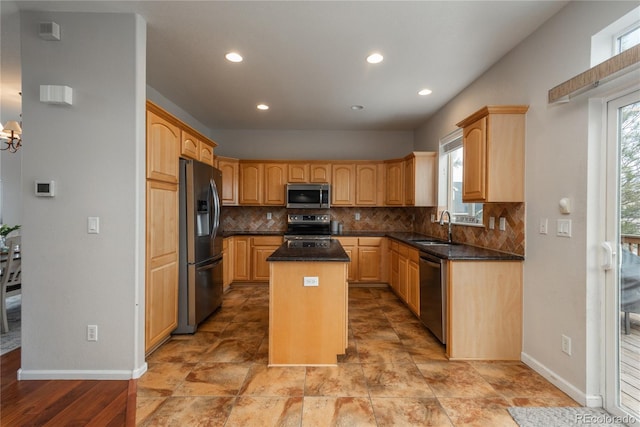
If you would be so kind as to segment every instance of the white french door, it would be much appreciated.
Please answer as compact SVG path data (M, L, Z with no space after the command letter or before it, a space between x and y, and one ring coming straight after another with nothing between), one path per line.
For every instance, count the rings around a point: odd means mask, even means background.
M628 318L621 304L628 301L627 294L621 292L623 279L637 273L632 263L630 268L628 263L639 255L637 242L640 238L640 89L608 101L607 106L606 127L607 131L606 182L606 217L603 267L605 271L605 329L606 341L605 408L611 413L640 423L640 327L634 324L634 320L640 320L637 314L630 314L631 319ZM628 329L625 320L629 320L632 326ZM625 263L624 270L622 268L623 259Z

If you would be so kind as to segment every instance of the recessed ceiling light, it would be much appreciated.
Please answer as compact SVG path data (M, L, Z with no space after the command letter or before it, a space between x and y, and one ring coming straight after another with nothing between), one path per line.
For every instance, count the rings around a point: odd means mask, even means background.
M424 96L428 95L432 93L432 90L426 88L421 90L418 93L419 95Z
M364 109L364 106L360 105L352 105L350 108L355 111L362 110Z
M383 61L383 57L381 54L377 53L373 53L367 57L367 62L372 64L376 64L381 62Z
M230 52L226 54L225 57L228 61L238 63L236 62L241 62L243 61L243 57L239 54L236 52Z
M269 108L270 107L266 104L258 104L257 107L257 109L262 110L268 110Z

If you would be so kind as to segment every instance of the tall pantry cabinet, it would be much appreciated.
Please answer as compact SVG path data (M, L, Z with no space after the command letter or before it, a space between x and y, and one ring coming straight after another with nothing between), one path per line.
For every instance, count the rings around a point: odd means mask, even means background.
M180 146L181 136L180 129L165 116L162 110L149 103L147 109L146 205L146 264L145 313L146 317L145 334L145 352L149 352L159 345L177 326L178 288L178 194Z
M178 315L179 233L179 158L188 158L212 165L215 142L206 137L174 117L152 102L147 101L146 145L146 248L145 271L145 350L147 354L154 350L166 340L177 326Z

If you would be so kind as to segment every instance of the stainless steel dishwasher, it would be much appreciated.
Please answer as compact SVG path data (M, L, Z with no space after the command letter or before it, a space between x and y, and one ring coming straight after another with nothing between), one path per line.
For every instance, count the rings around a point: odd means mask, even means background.
M438 258L422 251L420 254L420 317L421 321L443 344L446 343L446 272L446 260Z

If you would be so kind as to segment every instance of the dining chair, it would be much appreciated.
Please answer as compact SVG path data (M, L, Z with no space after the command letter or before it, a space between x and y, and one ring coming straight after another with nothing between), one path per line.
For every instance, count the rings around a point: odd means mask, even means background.
M7 238L6 243L8 247L8 253L6 256L6 261L3 263L0 275L0 289L1 295L0 307L2 318L1 332L5 333L9 331L6 307L6 297L21 293L21 255L20 250L21 236Z

